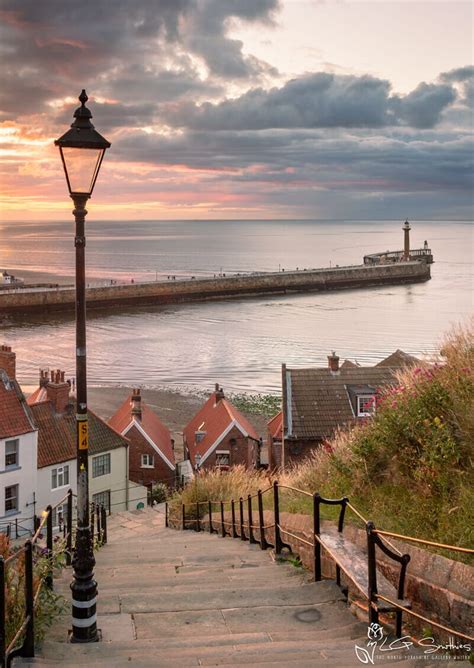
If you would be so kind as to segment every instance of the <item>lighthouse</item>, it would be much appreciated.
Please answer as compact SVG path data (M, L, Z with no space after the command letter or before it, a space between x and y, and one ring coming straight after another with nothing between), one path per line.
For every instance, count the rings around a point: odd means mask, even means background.
M404 253L403 257L404 261L409 261L410 259L410 240L409 233L411 229L409 222L406 220L402 228L404 232Z

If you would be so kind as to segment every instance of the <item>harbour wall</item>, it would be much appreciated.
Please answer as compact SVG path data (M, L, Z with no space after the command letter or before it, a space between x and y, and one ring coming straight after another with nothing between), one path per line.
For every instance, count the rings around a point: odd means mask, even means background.
M132 306L142 304L167 304L187 302L250 297L266 294L280 294L371 287L389 284L399 284L425 281L430 278L430 266L423 262L412 262L371 266L363 265L302 271L247 275L173 281L168 280L150 283L133 283L88 288L86 292L87 308L99 308L113 306ZM0 294L0 315L15 312L73 310L75 306L75 289L61 288L37 291L26 289Z

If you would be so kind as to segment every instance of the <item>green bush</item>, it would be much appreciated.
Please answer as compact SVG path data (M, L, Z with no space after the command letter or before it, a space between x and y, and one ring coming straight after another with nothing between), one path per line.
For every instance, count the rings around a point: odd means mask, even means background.
M152 488L151 494L153 503L159 504L157 503L163 503L167 500L168 496L168 490L167 486L163 483L156 483Z

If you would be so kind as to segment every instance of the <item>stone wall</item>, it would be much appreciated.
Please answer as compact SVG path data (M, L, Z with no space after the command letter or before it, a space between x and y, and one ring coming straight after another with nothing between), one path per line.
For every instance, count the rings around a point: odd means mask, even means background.
M162 304L253 296L260 294L281 294L297 292L369 287L387 284L397 284L424 281L430 279L430 267L422 262L401 263L376 266L357 266L329 269L227 277L223 278L141 283L95 287L86 290L88 308L101 307L112 305ZM37 291L19 290L14 293L0 294L0 313L16 311L23 312L34 310L46 311L51 310L73 310L75 302L75 290L67 288Z
M407 571L406 597L411 600L414 612L466 634L471 634L474 620L474 568L404 542L391 539L392 543L403 553L409 554L411 558ZM281 526L300 538L312 543L312 516L282 512L280 516ZM306 568L312 572L314 568L313 548L282 533L282 540L290 545L294 553L298 555ZM398 582L398 564L390 559L377 548L377 560L379 569L395 586ZM344 529L344 535L366 552L366 531L347 523ZM335 566L331 559L325 556L323 549L322 560L322 577L335 579ZM405 620L419 629L426 627L426 623L419 622L413 617L405 615ZM349 587L350 598L360 600L367 604L349 582L345 582ZM273 512L264 510L264 522L267 526L273 524ZM213 519L213 526L221 531L220 516L216 509ZM270 543L274 540L274 527L265 530L265 535ZM209 528L207 515L201 522L203 529ZM257 511L253 510L253 526L258 525ZM239 507L236 503L237 532L239 532ZM230 522L230 512L225 512L225 520ZM259 540L259 530L254 529L255 538ZM243 520L247 521L246 503ZM329 523L322 521L322 530ZM190 520L190 529L194 525ZM203 514L206 507L202 506ZM432 631L437 632L435 626Z

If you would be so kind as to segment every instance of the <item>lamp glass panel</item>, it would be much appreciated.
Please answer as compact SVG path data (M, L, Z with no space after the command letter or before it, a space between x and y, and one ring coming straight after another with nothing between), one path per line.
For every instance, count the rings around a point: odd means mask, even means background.
M63 147L62 150L70 191L72 193L91 194L93 189L101 158L105 149L92 149Z

